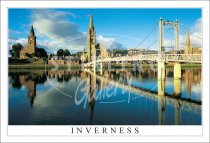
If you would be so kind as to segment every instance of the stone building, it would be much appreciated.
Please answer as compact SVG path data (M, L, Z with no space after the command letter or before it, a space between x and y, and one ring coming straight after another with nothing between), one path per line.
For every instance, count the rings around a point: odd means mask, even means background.
M50 55L48 58L48 64L51 65L78 65L80 61L79 62L80 59L75 56L70 55L72 56L60 56Z
M93 23L93 18L91 14L90 19L90 21L87 34L87 52L88 62L92 61L94 57L95 52L96 40L96 34L95 29Z
M24 59L27 58L27 54L32 54L36 55L36 37L34 32L33 25L32 25L30 29L30 33L28 37L28 42L26 46L20 51L19 56L20 59Z
M104 59L110 57L110 53L109 50L106 49L105 46L104 46L100 43L97 44L95 50L96 48L96 58L99 59Z
M101 58L99 59L106 58L110 57L110 53L101 43L97 43L96 45L96 33L93 22L93 18L91 14L90 19L90 21L87 34L87 53L85 50L81 53L80 60L84 62L89 62L94 60L94 56L96 58Z

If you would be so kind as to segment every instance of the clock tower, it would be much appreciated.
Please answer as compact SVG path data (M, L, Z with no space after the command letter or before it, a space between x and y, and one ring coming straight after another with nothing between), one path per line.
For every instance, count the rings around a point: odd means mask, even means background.
M87 34L87 50L88 58L88 62L93 61L96 55L95 47L96 45L96 34L95 29L93 23L93 17L94 16L90 15L90 21Z

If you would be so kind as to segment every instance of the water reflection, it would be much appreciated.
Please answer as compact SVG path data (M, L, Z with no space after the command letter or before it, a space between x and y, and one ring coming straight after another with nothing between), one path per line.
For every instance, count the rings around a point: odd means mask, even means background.
M48 89L47 90L52 89L53 96L62 95L62 94L56 91L49 86L48 85L47 78L62 90L68 93L75 93L76 87L70 90L69 87L77 86L68 81L75 80L76 83L83 81L85 81L84 87L86 87L85 95L82 91L80 96L87 95L88 122L83 121L85 109L78 109L80 113L71 112L75 116L69 116L62 114L63 118L62 119L66 121L62 123L54 120L56 115L52 114L47 117L48 124L124 124L157 124L161 125L172 124L178 125L183 124L201 124L201 91L200 86L201 78L201 69L186 69L182 70L182 75L183 79L180 79L171 81L173 74L173 69L166 69L166 73L167 77L166 80L156 80L157 74L156 70L145 69L141 71L121 70L114 70L104 70L94 74L95 72L74 70L70 71L61 70L57 71L32 71L28 72L20 71L21 72L13 71L9 71L10 83L10 97L14 93L14 89L21 90L23 87L27 89L27 96L32 108L37 95L41 94L39 89L43 88L46 84ZM65 112L65 110L70 110L68 106L72 106L72 109L79 108L73 103L64 103L66 104L61 103L64 107L56 109L59 112ZM104 107L99 100L99 95L102 100L107 102L114 101L125 101L124 103L112 104L108 104ZM145 108L152 108L152 102L157 102L157 108L151 109L154 115L150 115L146 112L144 112ZM126 108L133 112L126 113L133 116L126 116L123 121L118 118L124 115L124 114L121 108ZM33 119L28 119L26 124L47 124L44 120L34 121L30 121ZM146 119L140 116L135 115L138 109L143 112ZM17 99L10 98L9 106L15 106L12 101ZM116 92L116 96L106 97L108 93L112 95ZM15 119L12 119L11 124L18 124ZM14 113L16 109L12 108L10 115ZM192 87L200 87L193 91ZM127 103L127 99L131 100L129 105ZM155 109L158 115L154 118L155 112ZM101 114L105 116L102 120ZM142 106L146 103L147 107ZM54 102L60 102L58 99ZM186 120L193 117L194 119ZM127 97L131 95L131 99ZM103 110L107 108L107 112ZM38 118L36 114L34 118ZM20 124L24 124L23 120ZM58 97L62 99L62 96ZM41 107L39 110L43 110ZM109 112L111 109L112 113ZM101 111L105 112L102 114Z
M194 84L200 84L201 78L201 69L195 69L197 70L193 69L185 69L183 72L183 76L184 80L187 93L187 98L190 99L191 91L193 83Z
M36 96L36 85L39 84L43 84L45 83L47 78L45 74L44 75L44 71L36 71L34 72L11 72L9 73L10 79L10 83L11 83L13 88L21 89L22 85L23 86L27 89L27 95L29 99L31 107L33 107L34 100Z
M88 76L87 89L88 95L87 93L88 97L87 96L88 100L88 107L90 114L90 124L92 124L93 118L94 109L96 98L96 77L89 74Z
M166 109L165 105L165 101L166 103L165 98L165 80L158 80L158 117L159 125L164 125L165 123L165 107Z

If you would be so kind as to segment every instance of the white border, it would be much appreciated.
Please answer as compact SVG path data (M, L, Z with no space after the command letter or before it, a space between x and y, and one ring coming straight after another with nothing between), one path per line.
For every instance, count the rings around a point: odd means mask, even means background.
M1 86L1 141L6 142L41 142L85 142L83 141L90 142L108 141L117 142L140 142L138 141L149 142L157 141L164 142L171 142L169 141L178 142L178 141L185 142L200 142L209 141L209 80L203 80L203 101L202 109L204 114L202 114L202 126L139 126L141 132L139 136L97 136L73 136L67 134L69 126L18 126L14 127L10 126L7 126L8 120L7 122L8 108L8 64L7 65L8 58L6 53L8 53L7 49L8 26L8 8L56 8L60 7L65 8L171 8L202 8L203 12L203 29L205 29L203 32L203 71L203 75L204 79L209 79L209 11L209 1L93 1L31 1L33 2L25 1L1 1L1 79L2 77ZM7 127L9 132L10 136L7 135ZM60 134L54 132L56 129ZM24 136L17 136L19 135L26 135Z

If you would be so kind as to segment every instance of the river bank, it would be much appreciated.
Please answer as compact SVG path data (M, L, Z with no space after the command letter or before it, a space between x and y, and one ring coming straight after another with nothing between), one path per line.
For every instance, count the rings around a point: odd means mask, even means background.
M71 65L71 67L67 65L58 65L57 67L53 65L41 64L26 64L22 65L8 65L9 69L51 69L55 68L62 69L80 69L83 67L80 65ZM143 64L142 63L141 68L157 68L157 64ZM181 67L202 67L202 65L200 64L181 64ZM124 68L134 68L138 66L130 64L126 64L125 63ZM122 65L120 64L113 64L112 63L111 68L122 68ZM166 68L173 68L173 64L165 64ZM103 67L107 68L108 66L106 65Z

